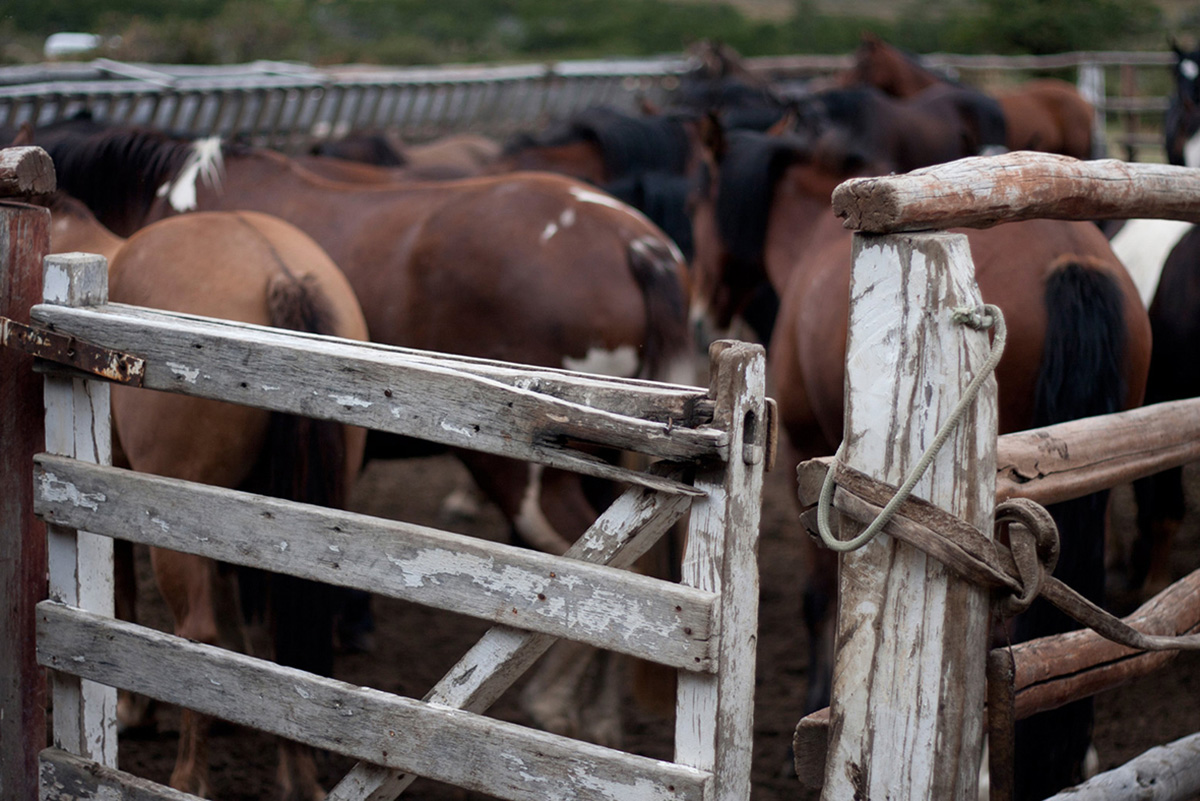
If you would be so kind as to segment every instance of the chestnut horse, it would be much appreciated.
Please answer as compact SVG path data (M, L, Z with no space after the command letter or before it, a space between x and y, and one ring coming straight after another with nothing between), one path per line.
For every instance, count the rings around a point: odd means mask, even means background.
M279 215L314 237L342 268L360 300L374 342L529 364L694 383L693 355L686 311L688 278L685 264L675 245L641 214L587 184L549 173L520 173L455 181L368 186L321 181L276 152L240 148L224 149L217 142L183 143L150 132L113 129L75 141L62 135L47 147L55 161L60 185L83 199L106 225L121 234L184 209L251 209ZM559 553L596 518L579 476L474 451L456 453L481 488L499 506L521 541ZM372 434L367 449L374 456L408 456L411 444Z
M834 453L842 435L844 364L849 302L851 235L831 213L829 195L842 178L865 170L864 162L834 149L815 149L806 142L742 132L713 143L711 176L694 205L696 308L722 322L736 313L748 290L760 280L769 279L783 299L768 358L781 424L787 435L792 463ZM1009 323L1009 343L997 370L1000 430L1008 432L1131 407L1141 402L1150 350L1150 325L1132 282L1097 227L1086 223L1038 220L963 232L968 236L983 299L1001 307ZM1090 733L1090 701L1023 722L1018 729L1018 782L1020 798L1041 798L1077 780ZM1095 601L1103 597L1103 535L1106 494L1052 507L1063 542L1056 575ZM832 602L836 588L834 554L814 552L804 601L812 651L807 705L814 710L828 701L832 644ZM1049 606L1037 604L1017 621L1016 636L1025 640L1075 627Z
M1031 150L1061 154L1083 159L1093 158L1092 126L1094 117L1093 108L1070 83L1056 79L1037 79L1026 82L1015 88L996 93L995 97L1002 109L1007 129L1006 145L1009 150ZM843 85L872 85L898 98L911 98L930 87L951 82L943 76L920 64L915 57L900 50L871 34L865 34L855 53L855 65L840 78Z
M51 251L95 251L109 258L109 298L115 302L366 340L366 324L349 283L317 243L288 223L256 212L214 212L181 216L149 225L125 241L105 230L85 207L67 197L52 202ZM330 506L341 506L362 462L365 434L361 429L180 395L142 391L117 385L112 388L113 464L147 473ZM237 607L225 596L221 569L207 558L154 548L150 552L156 580L174 620L175 634L204 643L245 642L244 634L229 631L228 611ZM332 602L328 587L306 580L272 574L268 586L276 662L328 676L332 673ZM178 755L170 786L205 797L211 790L207 760L207 718L185 708L182 712ZM300 800L323 797L311 748L281 739L278 777L281 797ZM124 597L123 616L133 618L129 595Z

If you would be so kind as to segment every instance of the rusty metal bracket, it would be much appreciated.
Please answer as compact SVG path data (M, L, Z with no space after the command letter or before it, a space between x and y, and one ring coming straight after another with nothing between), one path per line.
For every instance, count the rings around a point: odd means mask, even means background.
M70 366L82 371L116 382L138 387L143 385L145 362L142 358L106 348L46 329L28 325L5 317L0 317L0 346L9 347L28 353L38 358Z

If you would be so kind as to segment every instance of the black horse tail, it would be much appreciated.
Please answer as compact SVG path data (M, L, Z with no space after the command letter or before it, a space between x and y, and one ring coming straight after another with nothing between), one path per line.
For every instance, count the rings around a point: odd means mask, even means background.
M645 236L630 242L627 251L631 272L642 293L645 305L645 333L639 377L660 380L670 380L669 370L691 356L692 342L687 320L688 313L686 291L677 273L678 260L673 249L665 239Z
M266 440L254 473L253 489L264 495L334 508L345 506L349 489L345 469L347 458L344 430L340 424L276 412L271 414ZM244 605L261 605L266 587L277 663L326 676L331 675L333 664L333 592L331 587L310 580L272 573L267 581L261 571L241 571ZM332 310L313 280L299 279L286 272L272 279L266 292L271 326L310 333L334 333Z
M1127 389L1122 368L1127 338L1121 289L1112 275L1070 260L1049 275L1045 291L1047 325L1042 363L1037 377L1033 426L1037 427L1119 411L1126 403ZM1017 799L1041 799L1083 780L1083 764L1091 739L1093 704L1089 698L1021 721L1017 726L1015 766ZM1104 603L1104 544L1108 491L1049 506L1059 530L1061 555L1054 575L1097 604ZM1075 629L1079 624L1040 599L1015 622L1015 639L1022 641Z

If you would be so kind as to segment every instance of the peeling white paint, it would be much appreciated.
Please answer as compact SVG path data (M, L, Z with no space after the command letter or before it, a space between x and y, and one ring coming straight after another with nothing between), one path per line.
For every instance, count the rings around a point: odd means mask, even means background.
M348 407L369 408L374 404L356 396L346 395L329 395L340 405Z
M331 546L328 546L330 551L334 553L341 553L340 549L338 546L334 545L329 545Z
M289 545L286 541L281 541L278 546L281 552L285 552L288 549Z
M48 302L64 302L69 295L70 281L68 271L58 263L50 263L44 273L43 280L43 294Z
M443 430L469 438L473 437L475 433L471 428L463 426L457 426L447 421L442 421L440 425Z
M40 479L41 491L41 496L48 501L55 502L64 502L94 511L98 510L99 504L108 500L103 493L91 493L81 492L77 486L71 483L63 481L51 473L44 473Z
M184 364L173 362L167 362L166 365L177 378L181 378L188 383L196 385L200 372L198 368L193 369Z
M262 385L261 388L264 392L269 392L276 391L280 389L278 386Z
M79 663L86 663L86 657L82 655L77 655L72 657L72 661Z
M294 686L295 692L301 697L305 699L311 699L312 695L301 686Z
M207 680L214 686L219 687L223 687L222 683L214 679L210 678Z

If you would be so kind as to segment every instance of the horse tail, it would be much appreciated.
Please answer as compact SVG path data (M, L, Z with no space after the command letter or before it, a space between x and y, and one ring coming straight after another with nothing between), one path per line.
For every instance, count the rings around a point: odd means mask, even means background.
M676 269L679 262L675 249L661 237L644 236L630 242L627 251L630 270L642 293L645 306L645 333L639 377L666 381L672 368L682 363L691 353L691 338L687 322L687 301L685 288L680 280ZM694 379L676 376L681 383L694 383Z
M1125 356L1127 336L1122 291L1113 276L1075 261L1065 261L1047 280L1044 296L1047 320L1042 361L1036 381L1034 427L1038 427L1090 416L1114 413L1124 407L1127 395L1122 362ZM1082 770L1091 739L1093 708L1089 698L1032 717L1017 724L1016 752L1016 799L1044 798L1083 780ZM1061 556L1054 575L1099 605L1104 601L1104 535L1109 492L1104 491L1048 507L1059 529ZM1040 599L1015 624L1015 639L1021 641L1079 628L1070 618Z
M345 506L349 489L345 467L347 456L343 427L337 423L276 412L270 415L266 441L256 468L256 488L264 495L335 508ZM322 675L331 675L333 663L333 593L331 587L314 581L275 573L268 583L276 662ZM270 280L266 291L270 325L296 331L325 334L333 333L333 311L313 280L296 277L286 270Z

